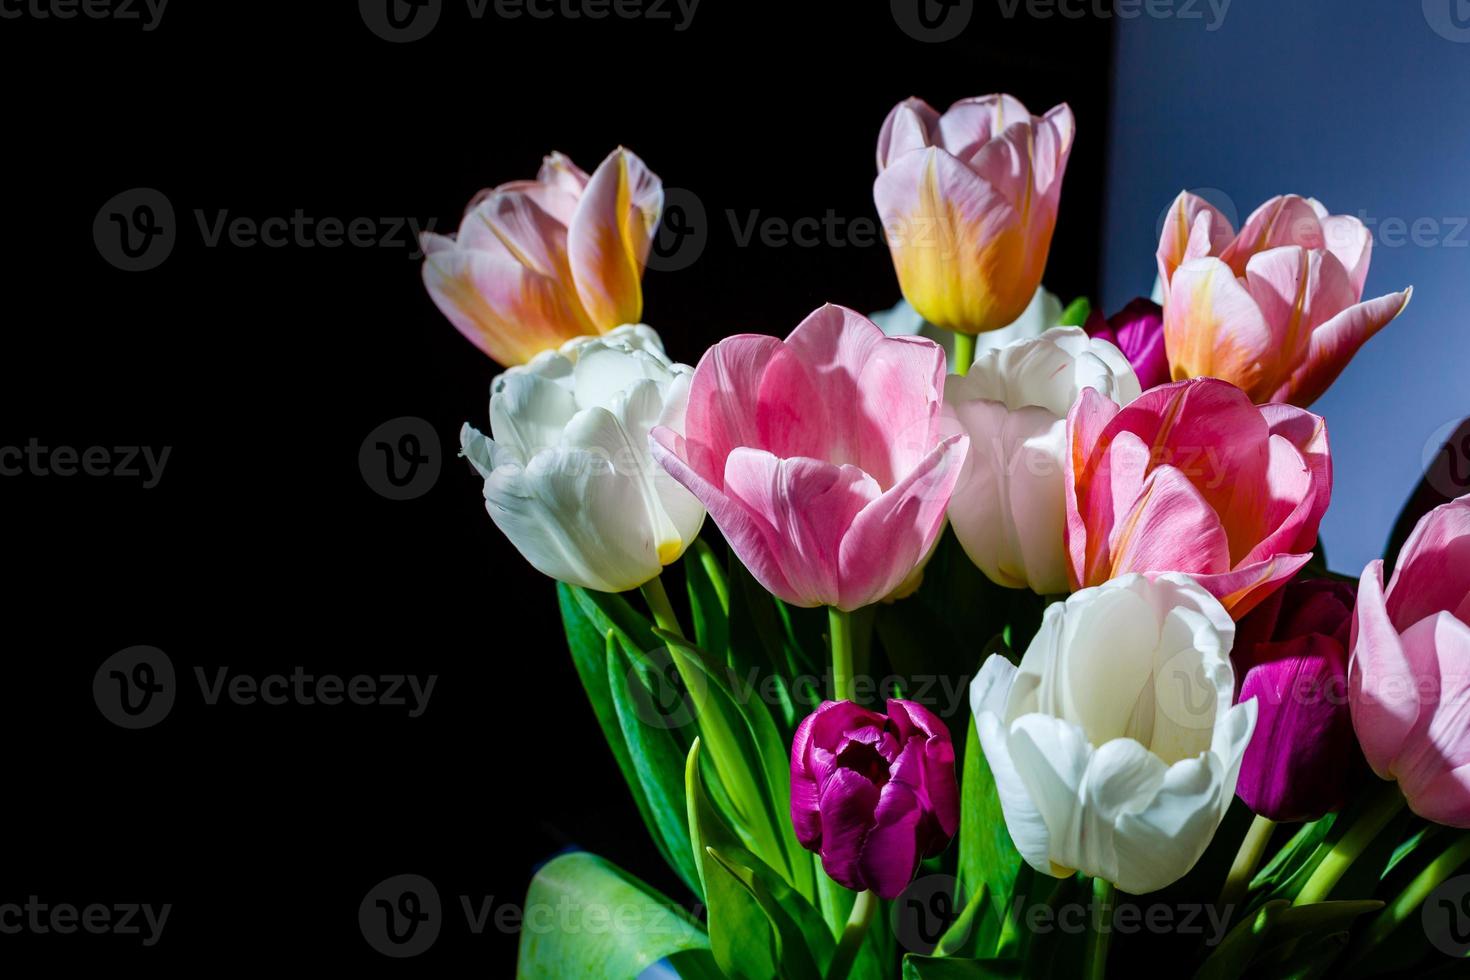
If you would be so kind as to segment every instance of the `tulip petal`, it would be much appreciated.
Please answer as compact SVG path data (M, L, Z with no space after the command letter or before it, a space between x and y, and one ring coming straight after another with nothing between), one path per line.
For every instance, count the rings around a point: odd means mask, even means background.
M819 806L821 817L821 854L824 870L834 880L853 891L860 891L867 887L861 862L864 842L873 825L874 813L879 800L879 788L870 780L851 769L837 768L822 786Z
M525 363L540 351L554 349L567 340L586 332L587 320L575 296L567 292L557 280L538 274L515 260L508 251L473 251L455 247L451 239L424 237L426 256L422 271L423 280L436 306L466 338L502 365L511 366Z
M1176 270L1170 283L1165 312L1166 347L1174 379L1217 377L1250 392L1262 384L1277 340L1252 295L1223 260L1211 257L1188 260Z
M1226 570L1230 567L1229 543L1218 516L1191 481L1173 466L1163 465L1151 472L1127 516L1115 528L1109 545L1112 556L1112 577L1123 573L1165 569L1192 574L1209 574Z
M663 207L662 183L635 154L620 147L604 160L589 179L568 229L568 253L576 290L590 319L602 332L624 323L637 323L642 318L641 274Z
M768 524L752 513L740 502L723 490L723 471L719 475L720 485L713 483L688 461L686 454L692 455L692 447L684 437L664 426L657 426L650 432L650 448L656 461L679 483L693 494L709 513L741 561L766 590L778 596L790 596L792 591L782 570L777 543Z
M1306 360L1294 370L1290 378L1273 396L1273 400L1304 406L1311 405L1336 379L1365 342L1404 311L1411 299L1413 290L1409 289L1348 307L1312 332Z
M921 99L912 97L901 102L890 111L881 128L877 148L878 170L882 170L903 154L925 148L931 144L939 121L939 113Z
M1381 778L1393 778L1392 767L1409 734L1419 719L1420 709L1416 682L1398 632L1390 619L1383 594L1382 561L1376 560L1368 565L1361 577L1352 633L1352 651L1349 670L1351 708L1354 727L1368 762Z
M1436 508L1420 520L1403 546L1388 591L1387 607L1390 620L1396 624L1412 624L1438 612L1447 611L1466 622L1470 599L1470 495Z
M1028 792L1011 754L1006 723L1006 708L1013 685L1018 675L1017 668L1003 656L996 654L987 658L971 685L970 697L974 722L981 746L993 776L1008 830L1018 851L1033 868L1050 873L1050 834L1046 822Z
M1321 219L1326 249L1338 259L1346 271L1353 291L1353 303L1361 298L1370 264L1373 241L1372 235L1360 219L1346 215L1336 215Z
M1297 246L1310 250L1324 249L1326 245L1318 206L1314 208L1314 203L1296 195L1284 195L1272 199L1261 205L1247 220L1234 240L1221 253L1222 260L1232 267L1236 275L1244 275L1249 259L1257 253L1282 246Z
M1036 870L1057 877L1069 877L1085 857L1078 845L1083 832L1081 825L1085 817L1077 804L1092 750L1079 726L1042 714L1028 714L1016 719L1011 725L1008 744L1015 773L1045 824L1050 845L1049 852L1041 863L1033 862L1025 852L1020 852ZM1010 818L1007 810L1007 824L1010 829ZM1017 830L1011 828L1013 839Z
M726 460L724 492L765 525L788 556L784 565L785 577L800 605L842 605L844 577L840 568L838 550L858 514L882 493L872 477L856 466L834 464L803 457L782 459L766 451L739 447ZM869 555L869 559L881 557L883 569L893 568L890 555ZM855 605L863 605L882 596L873 596Z
M880 898L891 900L897 897L909 883L918 864L917 833L923 812L913 790L902 782L890 781L882 788L873 817L873 826L862 846L859 860L863 880Z
M1470 763L1470 626L1443 611L1419 621L1403 632L1400 638L1405 656L1415 677L1419 717L1393 763L1393 772L1414 812L1426 815L1420 808L1425 802L1440 811L1432 820L1447 815L1454 826L1470 825L1470 797L1449 793L1458 788L1456 782L1438 785L1435 798L1421 802L1421 795L1445 774Z
M1179 266L1189 259L1219 255L1234 237L1234 230L1227 218L1216 208L1201 197L1185 191L1179 194L1167 212L1156 254L1160 280L1167 286Z
M852 520L839 548L840 597L828 603L849 611L875 602L892 592L929 551L943 528L946 510L970 443L965 436L951 436L940 443L899 482L867 502Z

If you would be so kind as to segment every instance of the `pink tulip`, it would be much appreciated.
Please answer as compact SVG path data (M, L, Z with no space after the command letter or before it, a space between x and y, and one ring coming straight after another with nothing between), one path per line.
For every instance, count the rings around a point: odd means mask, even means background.
M1068 416L1069 452L1066 457L1067 533L1073 587L1095 586L1128 572L1181 572L1192 576L1239 619L1309 561L1331 492L1332 469L1324 420L1303 410L1283 405L1254 406L1242 390L1217 379L1197 379L1158 386L1123 408L1094 391L1085 389Z
M1420 521L1402 549L1392 578L1385 592L1381 559L1368 564L1361 578L1353 625L1349 696L1353 723L1368 763L1381 778L1397 780L1412 810L1426 819L1456 827L1470 827L1470 643L1470 499L1470 494L1434 509Z
M1356 217L1329 214L1319 202L1291 195L1274 198L1256 210L1237 235L1223 215L1206 201L1185 191L1171 207L1156 255L1164 288L1166 348L1174 379L1217 377L1243 388L1256 403L1281 402L1307 407L1340 375L1359 347L1406 308L1413 289L1361 301L1373 244L1371 235Z
M870 321L849 309L828 304L807 317L785 341L762 335L738 335L722 341L703 355L691 383L683 436L663 426L651 431L652 450L660 463L702 502L740 559L772 594L798 606L830 605L847 611L878 601L894 591L922 563L943 526L946 508L969 443L963 435L940 436L945 357L941 347L922 338L888 338Z
M662 183L637 156L620 147L607 157L590 177L559 152L546 157L535 181L515 181L480 193L469 205L456 238L425 232L423 278L433 301L457 329L493 359L507 366L526 363L537 353L555 348L577 336L603 334L623 324L638 324L642 311L641 275L662 208Z
M1033 117L1023 104L1006 94L962 99L941 115L919 98L906 99L891 111L881 130L877 152L879 172L873 191L905 299L931 324L968 335L1006 327L1021 315L1037 290L1045 266L1054 229L1062 183L1072 145L1075 123L1069 107L1060 104L1042 117Z

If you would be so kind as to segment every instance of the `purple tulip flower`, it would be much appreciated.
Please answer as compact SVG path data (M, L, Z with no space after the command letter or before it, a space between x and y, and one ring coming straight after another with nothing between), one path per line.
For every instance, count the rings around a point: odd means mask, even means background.
M1170 366L1166 355L1162 307L1146 298L1137 298L1112 316L1105 319L1099 311L1093 311L1083 328L1089 336L1109 341L1119 348L1133 367L1142 389L1146 391L1171 380Z
M1239 683L1238 701L1255 697L1258 703L1258 723L1242 763L1236 794L1257 814L1276 821L1310 821L1342 805L1365 770L1352 724L1348 698L1348 643L1356 591L1350 583L1328 580L1306 580L1289 583L1240 621L1233 656Z
M826 701L800 724L793 740L791 766L791 812L796 835L804 847L820 854L824 869L833 880L854 891L869 889L884 899L896 898L908 884L922 859L942 852L958 829L960 811L952 742L947 728L932 712L912 701L889 699L886 715L847 701Z

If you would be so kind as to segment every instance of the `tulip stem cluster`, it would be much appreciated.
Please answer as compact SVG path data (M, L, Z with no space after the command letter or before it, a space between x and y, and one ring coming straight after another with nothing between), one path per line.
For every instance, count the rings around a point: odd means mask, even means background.
M826 980L845 980L861 948L877 905L877 898L871 890L864 890L858 894L850 915L826 973Z
M1395 782L1389 782L1377 789L1346 833L1328 853L1298 894L1293 905L1300 906L1325 902L1343 875L1399 812L1406 801Z
M1101 878L1093 878L1093 910L1094 918L1093 929L1088 939L1087 956L1085 976L1088 980L1103 980L1106 976L1106 969L1110 938L1112 933L1111 920L1116 890L1114 884Z
M658 627L682 638L684 635L669 597L660 577L656 576L642 586L641 590Z
M1391 904L1381 911L1359 943L1359 951L1354 962L1386 940L1406 919L1417 912L1433 892L1470 859L1470 834L1457 835L1453 843L1410 882Z
M833 700L854 700L855 682L853 671L853 655L850 613L834 607L829 607L829 628L832 663Z
M973 363L976 350L976 336L964 333L954 333L954 363L951 367L953 374L966 375Z
M1276 826L1276 822L1260 815L1256 815L1238 851L1220 896L1219 904L1222 909L1228 910L1236 906L1245 895L1261 859L1270 841Z

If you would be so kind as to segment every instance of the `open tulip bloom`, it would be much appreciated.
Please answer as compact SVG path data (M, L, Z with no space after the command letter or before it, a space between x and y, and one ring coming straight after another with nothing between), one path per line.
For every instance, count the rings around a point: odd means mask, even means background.
M642 272L663 203L660 179L622 148L588 174L554 153L535 180L503 184L473 200L456 237L424 236L428 294L457 329L507 369L491 381L488 434L465 425L460 442L495 526L529 565L554 579L571 658L609 751L580 750L577 765L615 765L677 889L667 895L585 851L554 856L531 880L528 909L655 910L600 930L572 915L522 931L518 977L669 975L803 980L1132 975L1141 966L1206 977L1370 977L1389 970L1427 975L1444 950L1430 919L1463 903L1451 889L1469 861L1470 816L1470 498L1445 495L1460 435L1404 511L1392 579L1381 561L1334 575L1318 535L1334 486L1328 420L1308 410L1365 341L1405 309L1409 290L1364 301L1372 239L1362 223L1292 195L1268 201L1236 232L1214 207L1187 193L1170 210L1156 256L1135 256L1141 280L1159 275L1164 306L1137 299L1109 318L1041 288L1076 123L1064 104L1039 117L1005 95L962 99L942 113L909 98L878 127L877 201L904 301L872 320L842 305L822 305L784 337L744 332L692 351L687 332L643 326ZM1152 925L1187 908L1211 910L1220 931L1202 943ZM1085 928L1085 941L1049 936L1044 924Z

